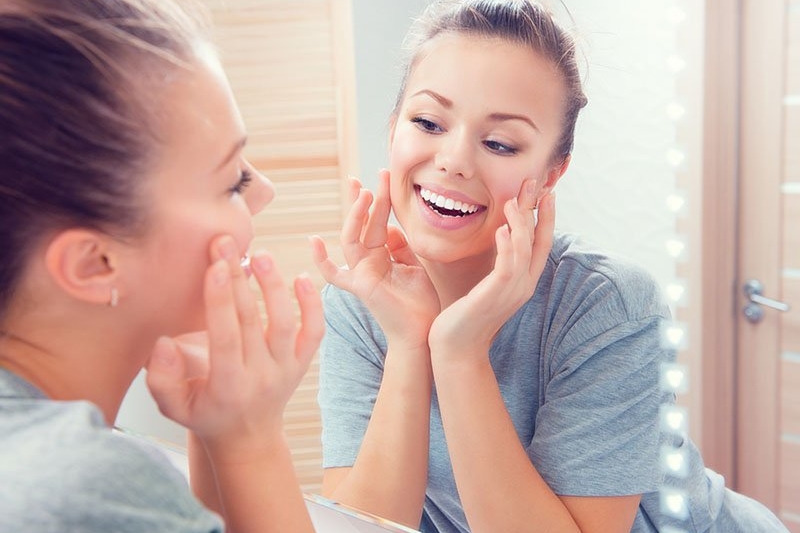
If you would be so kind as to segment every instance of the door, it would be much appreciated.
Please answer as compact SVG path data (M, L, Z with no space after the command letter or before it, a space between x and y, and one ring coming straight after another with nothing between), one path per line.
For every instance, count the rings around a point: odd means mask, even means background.
M738 268L736 274L736 387L735 402L735 486L740 492L754 497L776 511L793 532L800 532L800 0L744 0L741 4L740 83ZM751 302L743 287L749 279L759 281L764 296L791 305L791 309L783 311Z

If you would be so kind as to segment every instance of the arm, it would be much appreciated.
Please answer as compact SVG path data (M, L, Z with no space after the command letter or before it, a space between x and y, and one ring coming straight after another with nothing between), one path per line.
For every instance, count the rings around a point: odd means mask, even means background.
M213 468L202 442L193 432L189 431L187 438L187 450L190 478L190 485L193 492L198 499L203 503L205 507L223 516L224 512L221 502L216 480L214 476Z
M374 206L371 192L361 189L357 180L352 183L355 200L341 233L341 241L348 267L342 270L330 260L321 239L312 239L315 260L320 271L328 282L356 295L375 317L386 337L388 348L375 404L355 463L350 467L325 470L323 494L349 505L412 527L419 527L427 479L428 439L432 381L427 338L430 324L439 310L438 298L430 281L398 229L387 226L390 209L387 172L383 172Z
M271 259L265 255L256 255L250 264L263 294L269 321L267 331L263 330L257 306L239 263L238 253L231 237L221 237L212 244L212 263L207 272L204 290L209 343L208 369L205 375L197 376L188 372L188 363L174 341L162 338L156 345L148 365L148 385L162 413L190 429L202 443L212 468L222 510L228 529L236 533L281 531L313 532L283 434L282 417L287 402L306 370L323 334L322 312L318 294L308 279L297 279L294 287L301 313L301 328L297 330L290 295ZM198 473L204 496L213 495L207 469L202 467Z
M466 296L445 310L432 325L430 340L432 363L443 422L457 486L467 518L473 531L528 531L533 523L546 531L629 531L639 502L640 494L615 497L558 497L540 474L520 441L504 403L487 354L495 333L519 307L519 299L529 298L543 270L551 245L554 216L552 198L547 198L540 206L538 226L534 230L525 210L510 202L506 207L508 229L500 228L497 235L498 258L494 270ZM537 435L544 424L541 409L537 419Z
M531 524L536 524L542 531L577 532L629 532L641 497L637 495L614 497L560 497L554 493L536 469L521 443L506 409L491 367L486 357L484 363L449 364L440 366L441 374L437 374L437 387L444 425L458 490L468 520L474 532L495 531L521 532L530 530Z
M416 354L416 365L409 361L411 354L405 353L397 357L391 350L387 355L384 375L368 426L354 465L349 468L325 469L323 481L323 495L351 506L414 528L419 527L427 480L427 472L431 386L430 367L426 352Z

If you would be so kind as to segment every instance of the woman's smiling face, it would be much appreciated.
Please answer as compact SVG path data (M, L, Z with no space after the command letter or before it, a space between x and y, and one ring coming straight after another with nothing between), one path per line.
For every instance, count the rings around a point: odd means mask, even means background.
M495 256L494 238L495 230L506 222L502 207L506 201L517 196L525 179L536 179L541 194L552 188L564 169L561 161L553 161L553 152L562 130L564 110L564 82L556 67L528 48L499 39L445 33L430 41L421 52L408 77L403 99L395 117L390 142L391 197L395 215L406 233L414 251L427 261L448 263L475 258L485 267L491 267Z

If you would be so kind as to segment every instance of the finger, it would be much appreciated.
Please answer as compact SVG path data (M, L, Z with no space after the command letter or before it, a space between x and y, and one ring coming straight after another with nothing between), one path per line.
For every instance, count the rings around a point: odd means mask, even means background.
M346 290L350 287L350 275L352 271L341 268L328 256L326 246L322 238L316 235L308 238L312 249L312 256L315 264L318 270L326 282Z
M184 375L186 379L206 376L209 368L209 358L208 335L205 331L182 335L172 338L181 355L185 366L184 371Z
M323 309L320 294L308 276L303 275L296 278L294 285L295 294L300 308L301 320L301 326L296 336L295 355L305 371L317 350L322 339L325 330Z
M538 279L545 267L552 246L555 226L555 195L551 192L542 198L539 203L538 221L536 226L531 261L530 274Z
M521 185L517 198L517 202L521 211L531 210L536 209L538 198L537 180L533 178L525 179Z
M348 180L348 188L347 201L352 205L355 201L358 196L359 192L363 187L359 179L355 177L351 176Z
M182 359L175 343L167 337L162 337L157 340L146 366L146 384L161 413L177 422L182 423L186 420L187 403L191 395L189 391L189 383L184 379L185 369Z
M387 227L387 246L394 261L407 265L416 266L420 265L418 259L412 250L405 235L399 227L391 225Z
M366 225L363 238L363 243L366 248L370 249L384 246L387 241L387 226L391 209L391 205L389 187L389 172L385 169L380 172L379 176L377 193L375 197L375 201Z
M340 235L340 240L345 259L350 267L354 266L362 256L363 246L361 240L364 229L368 219L370 205L372 204L372 192L362 188L350 211L346 217Z
M533 216L530 210L523 212L519 206L519 201L509 200L504 207L504 212L507 218L514 261L520 274L524 274L527 270L530 264L531 250L534 237L534 231Z
M539 191L537 187L538 181L535 179L525 179L522 184L517 199L517 203L520 212L525 218L525 224L527 228L529 237L529 244L533 237L536 223L536 207L537 209Z
M239 332L241 336L241 353L238 358L242 363L247 364L249 359L254 358L257 362L263 354L264 331L257 303L249 284L248 278L241 265L241 255L235 242L230 236L222 236L212 244L212 258L218 257L226 261L231 277L231 285L234 307L239 324Z
M219 383L222 387L239 372L243 364L240 327L231 283L230 266L224 259L218 259L211 265L207 271L204 284L204 298L207 327L209 339L209 383Z
M511 241L511 233L508 224L504 224L497 229L495 233L495 240L497 252L494 265L493 272L497 274L502 282L507 282L513 270L514 260L513 254L514 250Z
M312 254L312 258L314 263L325 280L330 284L334 280L339 269L338 265L331 260L328 254L326 245L323 239L318 235L313 235L308 238Z
M275 360L281 361L294 355L294 334L296 321L292 299L284 280L277 268L273 259L269 254L261 253L254 256L251 265L257 281L262 293L268 319L267 323L266 340L269 352Z

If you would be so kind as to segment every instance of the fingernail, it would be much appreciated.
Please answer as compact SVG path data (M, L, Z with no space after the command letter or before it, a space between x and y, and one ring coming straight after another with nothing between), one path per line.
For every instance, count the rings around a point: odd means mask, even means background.
M238 253L236 249L236 246L232 238L228 237L224 237L219 240L218 249L220 256L228 260L236 258L238 262Z
M298 276L298 286L301 291L306 294L312 293L315 289L313 283L309 277L307 273L303 273Z
M224 285L228 282L229 278L229 269L228 265L224 260L220 259L213 266L212 278L215 283L220 286Z
M537 195L537 180L532 180L528 182L526 190L530 200L535 204Z
M163 366L173 366L176 362L173 350L172 349L173 341L168 337L160 337L157 341L151 356L157 361L157 363Z
M251 266L255 271L259 273L264 274L269 273L273 266L271 256L262 254L254 256L251 260Z

